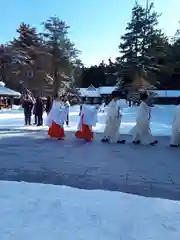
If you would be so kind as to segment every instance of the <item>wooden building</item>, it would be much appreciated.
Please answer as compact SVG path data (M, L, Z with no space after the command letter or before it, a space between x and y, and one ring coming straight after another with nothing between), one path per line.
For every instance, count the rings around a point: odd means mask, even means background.
M157 104L161 104L165 105L176 104L177 100L180 96L180 90L152 90L149 92L153 93L154 102Z
M82 100L87 99L88 99L90 103L92 103L96 104L100 103L104 100L108 99L112 92L113 91L118 87L114 86L102 86L98 88L96 88L92 85L91 85L87 88L79 88L79 93Z
M5 108L12 107L12 104L14 104L14 102L19 102L21 95L20 93L10 89L4 86L6 85L2 82L0 82L0 109Z

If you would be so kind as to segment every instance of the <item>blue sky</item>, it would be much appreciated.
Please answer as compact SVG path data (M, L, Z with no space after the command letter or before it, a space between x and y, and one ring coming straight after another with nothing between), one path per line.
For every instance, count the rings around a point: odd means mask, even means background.
M121 34L123 34L127 23L131 16L131 10L135 0L50 0L1 0L1 7L0 22L1 35L0 36L0 43L10 40L16 35L16 30L21 22L23 21L32 25L40 29L40 23L52 16L57 15L69 25L71 26L70 31L70 36L78 48L82 51L81 58L86 65L97 64L103 60L107 61L109 57L115 58L118 54L118 46ZM160 27L162 27L168 36L173 35L179 24L177 23L180 19L179 11L180 7L180 0L154 0L156 9L157 11L162 13L160 20ZM145 4L146 0L139 0L139 2Z

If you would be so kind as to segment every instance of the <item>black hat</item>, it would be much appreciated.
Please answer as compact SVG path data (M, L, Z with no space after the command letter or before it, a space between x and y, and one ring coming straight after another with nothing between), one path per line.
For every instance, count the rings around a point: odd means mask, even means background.
M180 95L177 99L176 103L177 103L178 106L180 103Z
M140 100L144 101L145 100L148 98L148 93L144 92L140 94Z
M114 97L120 97L121 96L120 92L115 90L116 91L114 91L111 93L112 97L116 98Z

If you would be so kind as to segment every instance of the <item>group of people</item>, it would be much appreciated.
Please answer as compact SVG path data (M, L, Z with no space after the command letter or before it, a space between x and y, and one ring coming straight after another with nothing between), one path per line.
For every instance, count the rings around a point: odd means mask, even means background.
M24 115L25 125L31 125L32 119L32 115L34 115L34 125L41 126L43 125L43 116L44 110L47 114L48 115L52 107L52 101L51 97L47 97L46 101L43 101L40 97L36 97L35 99L29 94L25 94L23 97L22 102L22 106L24 110ZM69 107L69 103L65 97L64 96L64 100ZM67 125L69 124L68 113L67 116L66 123Z
M132 140L133 144L149 144L152 146L156 145L159 142L153 138L150 127L151 113L151 109L148 94L145 92L140 95L141 102L137 109L136 124L130 132L130 135L132 135ZM101 141L104 143L108 143L114 140L118 143L123 144L127 141L121 138L119 131L123 115L120 103L121 94L117 91L112 91L112 99L108 105L107 108L106 124L105 126L104 135ZM67 107L58 95L56 95L51 110L48 115L47 122L49 127L48 134L50 137L60 139L58 140L64 139L65 135L63 127L68 115ZM80 112L80 118L78 128L75 134L76 137L88 141L92 141L94 138L92 127L96 125L97 119L98 107L93 105L87 104L86 105L86 101L81 107ZM178 147L180 143L180 105L176 108L172 129L172 136L171 147ZM180 104L180 98L178 103Z
M32 117L33 114L34 116L34 125L40 126L43 125L43 115L44 109L47 113L50 111L51 107L51 100L52 99L48 98L45 106L44 103L41 98L37 97L35 100L30 94L25 94L22 99L22 106L24 110L24 117L25 125L31 125Z

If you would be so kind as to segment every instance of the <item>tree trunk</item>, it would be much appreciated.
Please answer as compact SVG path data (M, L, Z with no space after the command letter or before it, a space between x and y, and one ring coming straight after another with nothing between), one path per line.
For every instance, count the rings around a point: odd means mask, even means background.
M54 96L59 93L60 85L60 79L59 70L57 66L57 65L56 63L54 70L54 74L53 89L53 96Z

